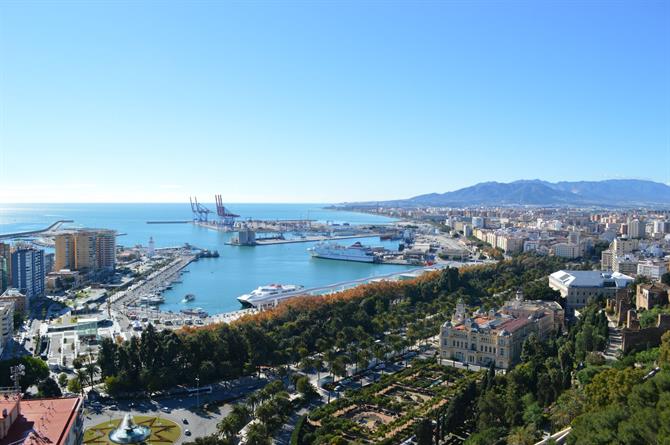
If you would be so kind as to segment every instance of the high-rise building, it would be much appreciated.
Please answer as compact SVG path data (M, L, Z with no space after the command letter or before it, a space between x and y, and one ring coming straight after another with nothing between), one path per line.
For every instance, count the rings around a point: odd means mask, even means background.
M45 286L44 259L44 251L42 250L27 246L20 246L15 249L11 256L12 260L12 286L22 292L30 299L43 295Z
M45 275L53 271L55 259L55 254L53 253L46 253L44 257L44 265Z
M629 238L637 239L645 237L646 233L646 226L645 222L637 219L632 219L628 224L628 234Z
M56 247L54 270L59 271L65 269L81 271L85 270L94 272L104 270L113 271L115 267L115 252L116 248L114 231L101 229L85 229L58 234L55 238L55 249Z
M0 242L0 292L2 292L6 289L11 286L12 281L11 266L11 245L7 243Z

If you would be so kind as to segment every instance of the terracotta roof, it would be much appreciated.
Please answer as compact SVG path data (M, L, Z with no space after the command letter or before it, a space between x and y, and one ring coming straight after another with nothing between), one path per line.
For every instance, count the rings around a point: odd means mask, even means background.
M7 436L0 441L0 445L5 445L23 440L23 445L42 445L46 444L59 445L64 444L68 433L77 420L77 413L81 404L81 397L70 397L68 398L56 398L21 400L20 405L20 414L11 427Z
M526 325L530 323L529 319L523 318L517 319L511 319L497 327L500 331L503 329L511 333L512 333Z

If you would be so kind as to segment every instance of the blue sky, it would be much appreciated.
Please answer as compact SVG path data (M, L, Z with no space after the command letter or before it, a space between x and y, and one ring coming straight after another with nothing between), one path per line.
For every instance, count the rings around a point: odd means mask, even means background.
M589 1L329 2L180 2L172 1L58 2L0 1L0 202L80 202L183 201L193 194L207 197L220 192L225 202L331 202L401 198L429 192L443 192L485 181L641 178L670 183L670 1Z

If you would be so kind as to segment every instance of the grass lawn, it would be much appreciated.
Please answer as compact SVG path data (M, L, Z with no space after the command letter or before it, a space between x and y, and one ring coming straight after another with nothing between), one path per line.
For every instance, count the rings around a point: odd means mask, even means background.
M151 416L143 416L139 415L132 418L137 425L144 425L151 428L151 436L145 441L147 444L170 445L176 442L181 435L181 428L174 422L163 418L159 418ZM85 431L83 441L84 445L117 445L109 439L109 433L115 429L123 419L119 418L104 422L89 428Z

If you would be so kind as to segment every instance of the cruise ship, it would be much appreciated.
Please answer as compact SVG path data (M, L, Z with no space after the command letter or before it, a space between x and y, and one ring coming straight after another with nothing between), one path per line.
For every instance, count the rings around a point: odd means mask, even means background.
M371 263L377 261L372 249L369 247L357 242L348 247L335 243L328 243L324 242L316 245L308 249L312 257L337 260Z
M270 307L274 307L279 300L296 295L294 294L304 288L300 285L292 285L270 284L271 285L261 286L254 290L248 294L242 295L237 298L240 303L246 307L253 307L263 309Z

